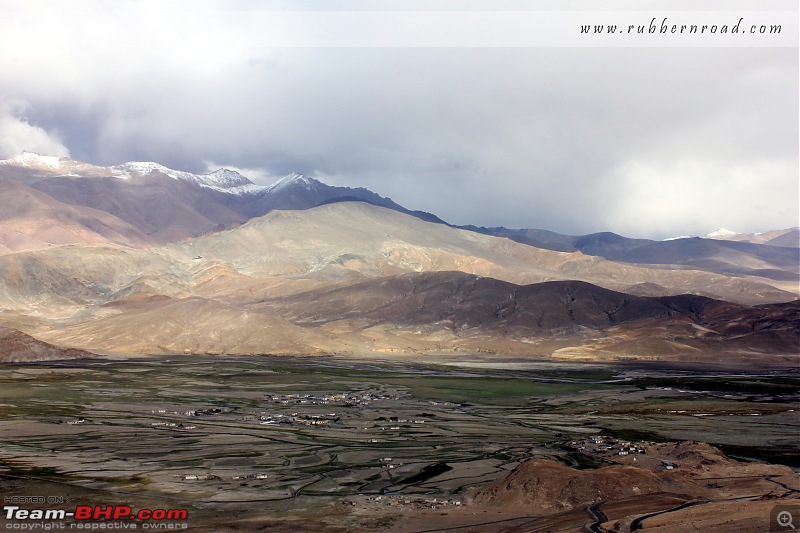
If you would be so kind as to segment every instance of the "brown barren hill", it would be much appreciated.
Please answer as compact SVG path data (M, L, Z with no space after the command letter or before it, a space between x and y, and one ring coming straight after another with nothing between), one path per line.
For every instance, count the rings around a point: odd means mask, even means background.
M0 326L0 362L22 362L95 357L89 352L82 350L58 347L38 340L17 330Z
M706 490L690 480L683 472L655 472L630 466L614 465L591 471L576 470L552 460L529 460L519 465L505 478L497 481L475 493L473 502L495 506L522 507L532 513L551 513L589 505L602 501L619 500L631 497L660 493L680 494L689 498L705 495Z
M127 246L141 246L149 240L143 232L109 213L83 206L71 206L56 200L43 193L25 185L0 177L0 189L2 193L0 200L0 254L26 250L42 249L53 245L76 244L94 245L101 244L119 244Z

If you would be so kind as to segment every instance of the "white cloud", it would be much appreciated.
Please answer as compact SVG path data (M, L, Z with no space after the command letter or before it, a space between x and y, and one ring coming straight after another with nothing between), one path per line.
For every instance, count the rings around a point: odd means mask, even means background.
M63 144L57 132L51 131L49 132L42 128L29 123L24 114L25 104L8 102L0 106L0 158L10 158L26 150L49 155L70 156L68 148Z
M625 234L649 236L676 231L699 234L723 225L747 231L795 225L798 217L798 49L760 48L303 48L266 46L284 35L311 31L297 10L295 27L274 27L269 9L293 10L299 3L287 1L233 2L91 2L0 1L4 17L0 18L0 96L29 103L23 111L0 108L0 151L30 149L73 156L101 164L150 159L183 170L205 171L210 164L238 169L261 184L294 171L318 176L335 185L365 186L408 207L431 211L454 223L547 228L562 232L585 233L610 229ZM526 3L507 0L506 5L522 9ZM679 183L686 196L672 194Z
M699 157L677 161L663 165L655 165L645 160L633 160L619 170L617 194L601 217L609 229L625 232L634 237L648 236L664 238L688 234L706 234L720 227L743 228L749 233L792 226L792 216L797 221L797 213L792 201L800 196L800 185L797 181L787 186L786 177L791 176L794 169L791 160L754 160L746 164L725 162L713 159Z

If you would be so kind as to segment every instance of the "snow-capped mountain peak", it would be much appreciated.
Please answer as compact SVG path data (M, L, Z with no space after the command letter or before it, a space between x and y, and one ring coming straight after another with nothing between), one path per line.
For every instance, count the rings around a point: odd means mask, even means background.
M175 170L154 162L128 162L111 168L117 177L128 178L135 174L149 174L153 172L158 172L172 178L192 182L204 187L232 194L239 194L260 192L266 188L254 184L244 176L235 171L223 168L215 171L203 174L195 174L190 172Z
M254 185L249 179L237 172L229 169L221 168L220 169L201 175L207 183L223 187L236 187L246 185Z
M291 173L267 187L267 192L271 193L279 191L293 186L296 187L298 186L309 190L314 189L320 182L314 179L298 173Z
M125 180L157 173L178 180L186 181L224 193L238 195L260 195L297 187L311 191L316 190L323 184L317 180L299 173L292 173L267 186L257 185L238 172L224 168L201 174L172 169L160 163L145 161L133 161L107 167L76 161L67 157L51 156L25 151L15 157L5 160L0 160L0 165L5 165L23 168L48 175L55 175L75 177L113 177Z
M0 160L0 165L21 168L38 173L42 173L48 175L56 175L76 177L85 176L106 176L110 175L109 169L87 163L74 160L68 157L64 157L45 155L29 151L23 151L22 153L9 159L4 160Z
M194 182L200 182L197 175L189 172L175 170L158 163L152 162L129 162L109 167L115 177L129 178L136 174L141 174L145 175L156 172L166 175L175 179L181 179Z
M257 185L241 174L235 171L228 169L222 168L215 171L196 176L202 186L233 194L258 194L266 191L267 187Z
M110 167L121 172L128 172L145 174L156 171L164 173L175 172L163 165L153 162L128 162L123 164Z
M50 156L28 151L23 151L22 153L7 160L0 160L0 164L19 166L29 168L46 169L57 170L61 168L63 164L71 161L69 157Z
M735 235L739 235L739 232L734 231L724 228L720 228L706 235L706 238L713 239L726 239Z
M663 239L664 242L669 241L684 239L698 238L694 235L682 235L680 236L667 238Z

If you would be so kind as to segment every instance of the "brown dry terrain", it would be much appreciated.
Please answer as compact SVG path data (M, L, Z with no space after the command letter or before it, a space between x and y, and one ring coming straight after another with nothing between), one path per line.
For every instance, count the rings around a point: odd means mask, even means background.
M431 500L403 503L409 499L385 497L378 501L358 501L359 513L377 513L394 517L393 531L464 531L487 532L574 531L627 532L639 528L658 531L764 531L769 529L770 511L777 505L793 505L800 509L800 475L789 467L757 463L744 463L730 459L712 446L694 441L664 444L638 443L647 447L647 455L616 456L606 455L606 460L622 462L592 470L577 470L551 460L531 460L524 462L504 477L477 490L466 499L463 505L431 504ZM671 464L671 469L665 470L663 464Z
M708 491L687 477L677 475L671 471L657 472L633 466L613 465L590 471L576 470L554 461L541 460L524 462L505 478L476 493L474 501L480 505L524 508L535 514L550 514L579 507L585 507L600 501L622 500L659 493L682 495L687 499L708 495Z
M120 219L101 210L61 202L37 190L17 182L0 178L0 188L2 192L2 209L0 209L0 254L44 248L55 245L74 244L120 244L130 246L140 246L150 241L144 232Z
M95 357L90 353L82 350L61 348L38 340L16 330L0 326L0 362L14 362L39 361Z
M733 354L731 360L747 363L771 355L783 364L798 350L798 304L763 305L793 299L788 283L747 277L729 277L709 272L624 265L582 254L550 251L424 221L401 213L363 203L343 202L297 212L276 211L234 229L167 246L143 248L74 245L0 255L0 303L5 310L0 322L48 343L66 347L110 353L350 354L488 352L515 356L582 360L612 360L621 357L670 360ZM658 284L667 295L642 297L624 293L626 287ZM683 290L695 292L694 296L670 296ZM741 303L718 302L720 295Z

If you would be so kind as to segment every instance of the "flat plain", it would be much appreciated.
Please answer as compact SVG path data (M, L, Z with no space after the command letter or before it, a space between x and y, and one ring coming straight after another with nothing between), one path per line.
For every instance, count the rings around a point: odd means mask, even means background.
M795 368L759 372L673 365L537 363L513 360L437 364L387 359L376 362L331 358L174 356L0 365L0 482L4 494L57 496L65 498L64 509L91 502L144 507L158 505L190 509L188 522L195 531L301 530L359 531L368 530L422 531L425 527L403 518L408 512L426 516L439 506L449 507L446 519L465 527L482 521L465 513L476 490L507 475L527 459L551 459L574 468L593 469L610 462L569 445L592 437L658 443L689 440L709 442L741 460L800 465L800 376ZM506 506L502 520L529 516L523 510ZM589 522L585 510L575 510L577 522Z

